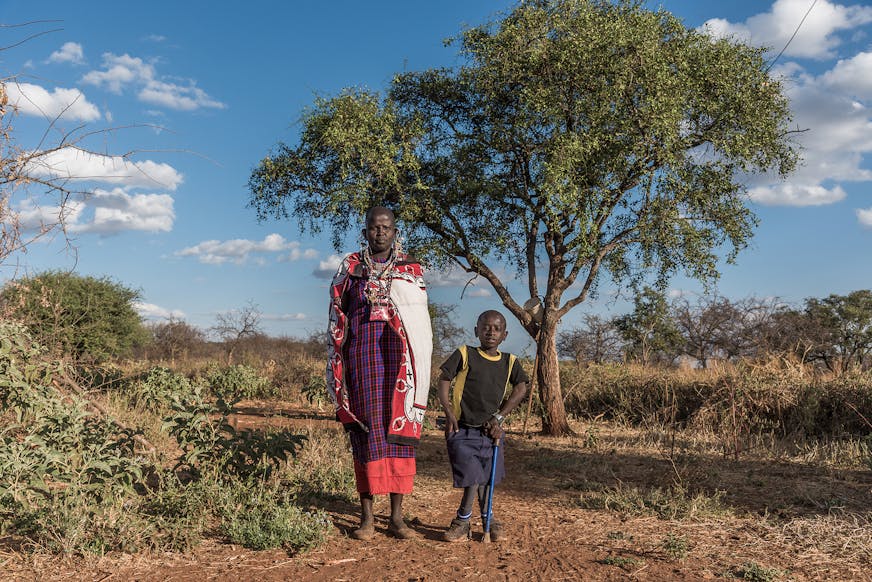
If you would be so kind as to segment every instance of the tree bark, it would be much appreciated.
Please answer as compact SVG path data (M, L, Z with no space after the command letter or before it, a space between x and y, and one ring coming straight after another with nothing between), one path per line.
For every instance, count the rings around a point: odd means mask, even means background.
M539 333L537 378L543 409L542 421L543 425L542 434L550 436L574 435L568 423L565 410L560 382L559 365L556 343L557 333L557 319L547 314L542 322Z

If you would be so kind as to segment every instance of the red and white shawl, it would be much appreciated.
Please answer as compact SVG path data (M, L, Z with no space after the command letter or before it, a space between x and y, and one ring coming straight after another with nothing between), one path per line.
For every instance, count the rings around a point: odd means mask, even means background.
M416 445L420 439L430 384L432 345L432 332L422 265L402 255L393 267L388 325L402 341L403 355L391 403L391 421L386 441L396 444ZM335 406L337 419L349 430L370 430L350 410L342 353L348 326L347 317L342 308L344 295L348 288L351 276L365 277L365 268L358 253L352 253L344 258L331 284L330 297L327 384L328 393Z

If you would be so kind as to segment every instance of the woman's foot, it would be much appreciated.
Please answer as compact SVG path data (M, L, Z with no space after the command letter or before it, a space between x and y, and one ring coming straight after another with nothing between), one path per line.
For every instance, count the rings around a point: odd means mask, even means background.
M360 527L352 531L350 535L353 539L362 540L366 541L371 539L375 535L375 530L374 526L372 522L362 523Z
M403 540L415 539L419 537L417 533L406 525L405 522L401 521L397 522L392 520L389 524L387 530L388 534Z

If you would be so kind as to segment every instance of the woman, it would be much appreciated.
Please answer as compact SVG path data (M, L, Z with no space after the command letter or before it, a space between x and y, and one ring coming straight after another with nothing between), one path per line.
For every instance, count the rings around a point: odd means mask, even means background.
M387 532L403 540L417 536L404 522L402 514L403 496L412 492L415 469L415 448L420 439L430 380L432 334L421 265L400 252L394 214L388 208L377 206L366 212L365 243L359 253L353 253L344 259L331 285L327 379L329 393L336 407L337 418L349 432L361 509L361 525L351 533L353 538L366 540L374 536L373 495L390 494L392 511Z

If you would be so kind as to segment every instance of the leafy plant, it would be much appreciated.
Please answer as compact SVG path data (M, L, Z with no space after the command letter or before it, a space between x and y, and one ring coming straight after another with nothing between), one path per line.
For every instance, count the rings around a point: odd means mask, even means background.
M308 512L292 504L289 495L257 483L250 485L236 483L226 489L221 501L221 512L222 518L221 531L232 542L253 550L260 550L283 547L295 552L304 551L320 544L325 540L332 525L326 513L320 510Z
M669 532L663 541L662 546L667 555L673 560L682 560L687 557L688 549L688 544L686 536L677 536L673 533Z
M274 388L269 379L259 374L254 368L244 365L233 365L225 367L212 367L207 373L206 379L214 394L220 399L237 401L241 399L276 395Z
M145 372L137 379L129 384L126 390L134 403L140 405L153 412L158 412L167 408L177 396L183 397L193 392L194 388L191 382L184 376L164 367L153 367Z
M174 397L171 407L172 412L165 420L163 426L177 441L182 451L175 468L185 468L198 478L208 470L219 476L223 474L241 477L256 475L267 476L281 463L292 457L305 440L305 436L288 433L257 433L253 431L238 431L228 420L233 404L220 398L213 402L204 399L202 391L196 388L190 395Z
M309 404L316 407L321 410L326 402L327 398L327 388L325 378L323 374L312 374L307 381L301 388L301 393L306 399Z

